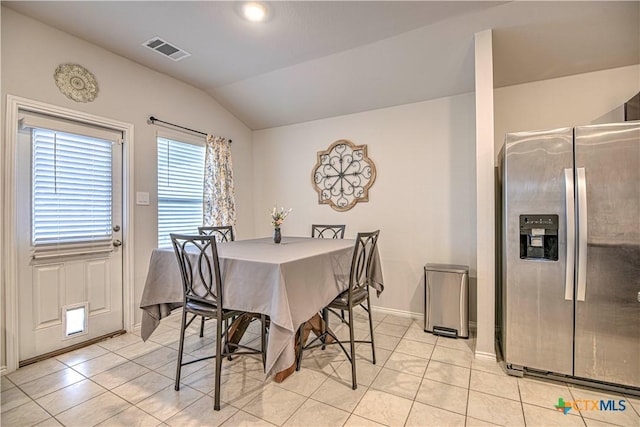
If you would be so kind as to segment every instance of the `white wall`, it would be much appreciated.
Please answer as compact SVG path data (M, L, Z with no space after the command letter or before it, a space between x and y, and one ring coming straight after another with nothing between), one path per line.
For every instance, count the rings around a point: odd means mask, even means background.
M156 72L41 23L3 7L1 15L2 89L2 122L4 130L6 95L10 94L135 124L134 170L135 190L150 192L150 206L135 206L134 243L135 304L138 305L146 276L151 250L156 247L157 217L156 152L155 134L158 128L147 124L146 120L151 115L192 128L216 133L232 139L237 197L238 222L237 227L239 237L253 237L253 215L251 131L203 91ZM60 63L78 63L90 70L98 79L99 93L94 102L84 104L71 101L58 91L53 78L54 71ZM139 323L141 315L137 310L135 322ZM2 341L4 350L4 324L3 320ZM5 364L5 355L3 350L1 364Z
M494 95L495 121L495 153L498 153L504 144L505 133L513 132L539 130L581 125L587 125L620 106L640 90L640 65L624 67L512 86L496 89Z
M423 313L423 268L426 263L452 263L469 265L475 258L475 143L474 94L451 97L254 132L254 204L256 213L255 234L267 236L272 233L268 211L275 204L294 209L283 225L284 235L308 236L311 223L343 223L347 225L347 236L352 237L359 231L381 230L379 249L382 260L386 291L372 305L416 313ZM358 145L366 144L377 171L377 178L369 193L369 203L359 203L347 212L337 212L327 205L318 205L317 194L311 185L311 171L316 162L316 154L338 139L347 139ZM471 275L475 276L475 268L472 264Z
M496 281L495 260L495 176L493 164L494 153L493 46L492 30L487 30L474 34L475 57L475 107L476 129L475 136L476 172L476 222L477 226L475 232L476 239L477 299L477 336L475 351L476 356L495 359L495 285Z

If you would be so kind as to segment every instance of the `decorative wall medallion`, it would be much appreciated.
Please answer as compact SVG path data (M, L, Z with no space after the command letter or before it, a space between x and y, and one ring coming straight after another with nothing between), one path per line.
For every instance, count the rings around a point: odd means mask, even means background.
M346 211L352 208L358 202L368 202L368 191L375 181L376 171L373 161L367 157L367 145L356 146L349 140L337 140L327 150L318 152L317 157L317 162L312 171L312 182L315 189L318 193L320 204L328 204L337 211Z
M98 84L94 75L85 68L77 64L60 64L55 71L54 78L57 86L62 93L70 99L76 102L90 102L95 99L98 93Z

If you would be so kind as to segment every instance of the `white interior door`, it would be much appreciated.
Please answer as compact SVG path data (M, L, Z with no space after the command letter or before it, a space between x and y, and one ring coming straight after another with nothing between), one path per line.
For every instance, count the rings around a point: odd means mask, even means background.
M17 150L17 217L19 358L20 362L93 339L123 329L122 210L122 134L117 131L21 111Z

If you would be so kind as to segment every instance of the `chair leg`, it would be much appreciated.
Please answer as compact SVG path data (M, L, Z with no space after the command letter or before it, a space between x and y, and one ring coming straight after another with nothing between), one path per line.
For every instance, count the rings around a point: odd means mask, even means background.
M354 331L353 306L350 306L348 311L349 315L350 342L350 350L352 370L352 389L355 390L357 389L356 368L355 340Z
M262 354L263 370L265 374L266 372L266 315L262 314L261 317L261 346Z
M229 335L230 325L229 321L231 320L231 326L237 317L234 316L229 319L229 318L225 320L225 332L226 330L225 339L225 343L224 347L225 351L228 355L227 356L227 360L230 361L232 360L231 352L231 348L229 345ZM238 343L239 345L239 340Z
M304 343L303 341L304 333L306 322L303 322L299 328L298 331L299 338L298 343L298 354L296 360L296 371L299 371L301 366L301 362L303 353Z
M217 331L216 332L216 352L215 381L214 404L214 410L219 411L220 409L220 398L221 376L222 352L222 321L217 321L216 324Z
M324 308L322 312L323 323L322 328L322 337L321 339L323 344L322 346L322 350L325 350L326 346L327 334L327 328L330 326L328 325L329 319L329 313L328 309Z
M185 310L183 309L180 334L180 339L178 353L175 382L174 388L177 392L180 387L180 379L181 373L182 361L184 342L184 338L186 326L186 322L187 314Z
M205 318L203 315L201 318L200 333L199 335L201 339L204 335Z
M372 320L372 314L370 301L369 292L367 292L367 311L369 319L370 331L370 335L372 350L372 363L376 365L375 347L374 340L374 336Z

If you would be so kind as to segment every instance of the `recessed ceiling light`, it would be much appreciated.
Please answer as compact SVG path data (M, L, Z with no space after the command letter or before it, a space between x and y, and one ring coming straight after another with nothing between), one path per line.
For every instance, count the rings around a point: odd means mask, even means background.
M257 2L251 2L243 4L242 11L244 18L252 22L261 22L266 19L268 10L265 4Z

